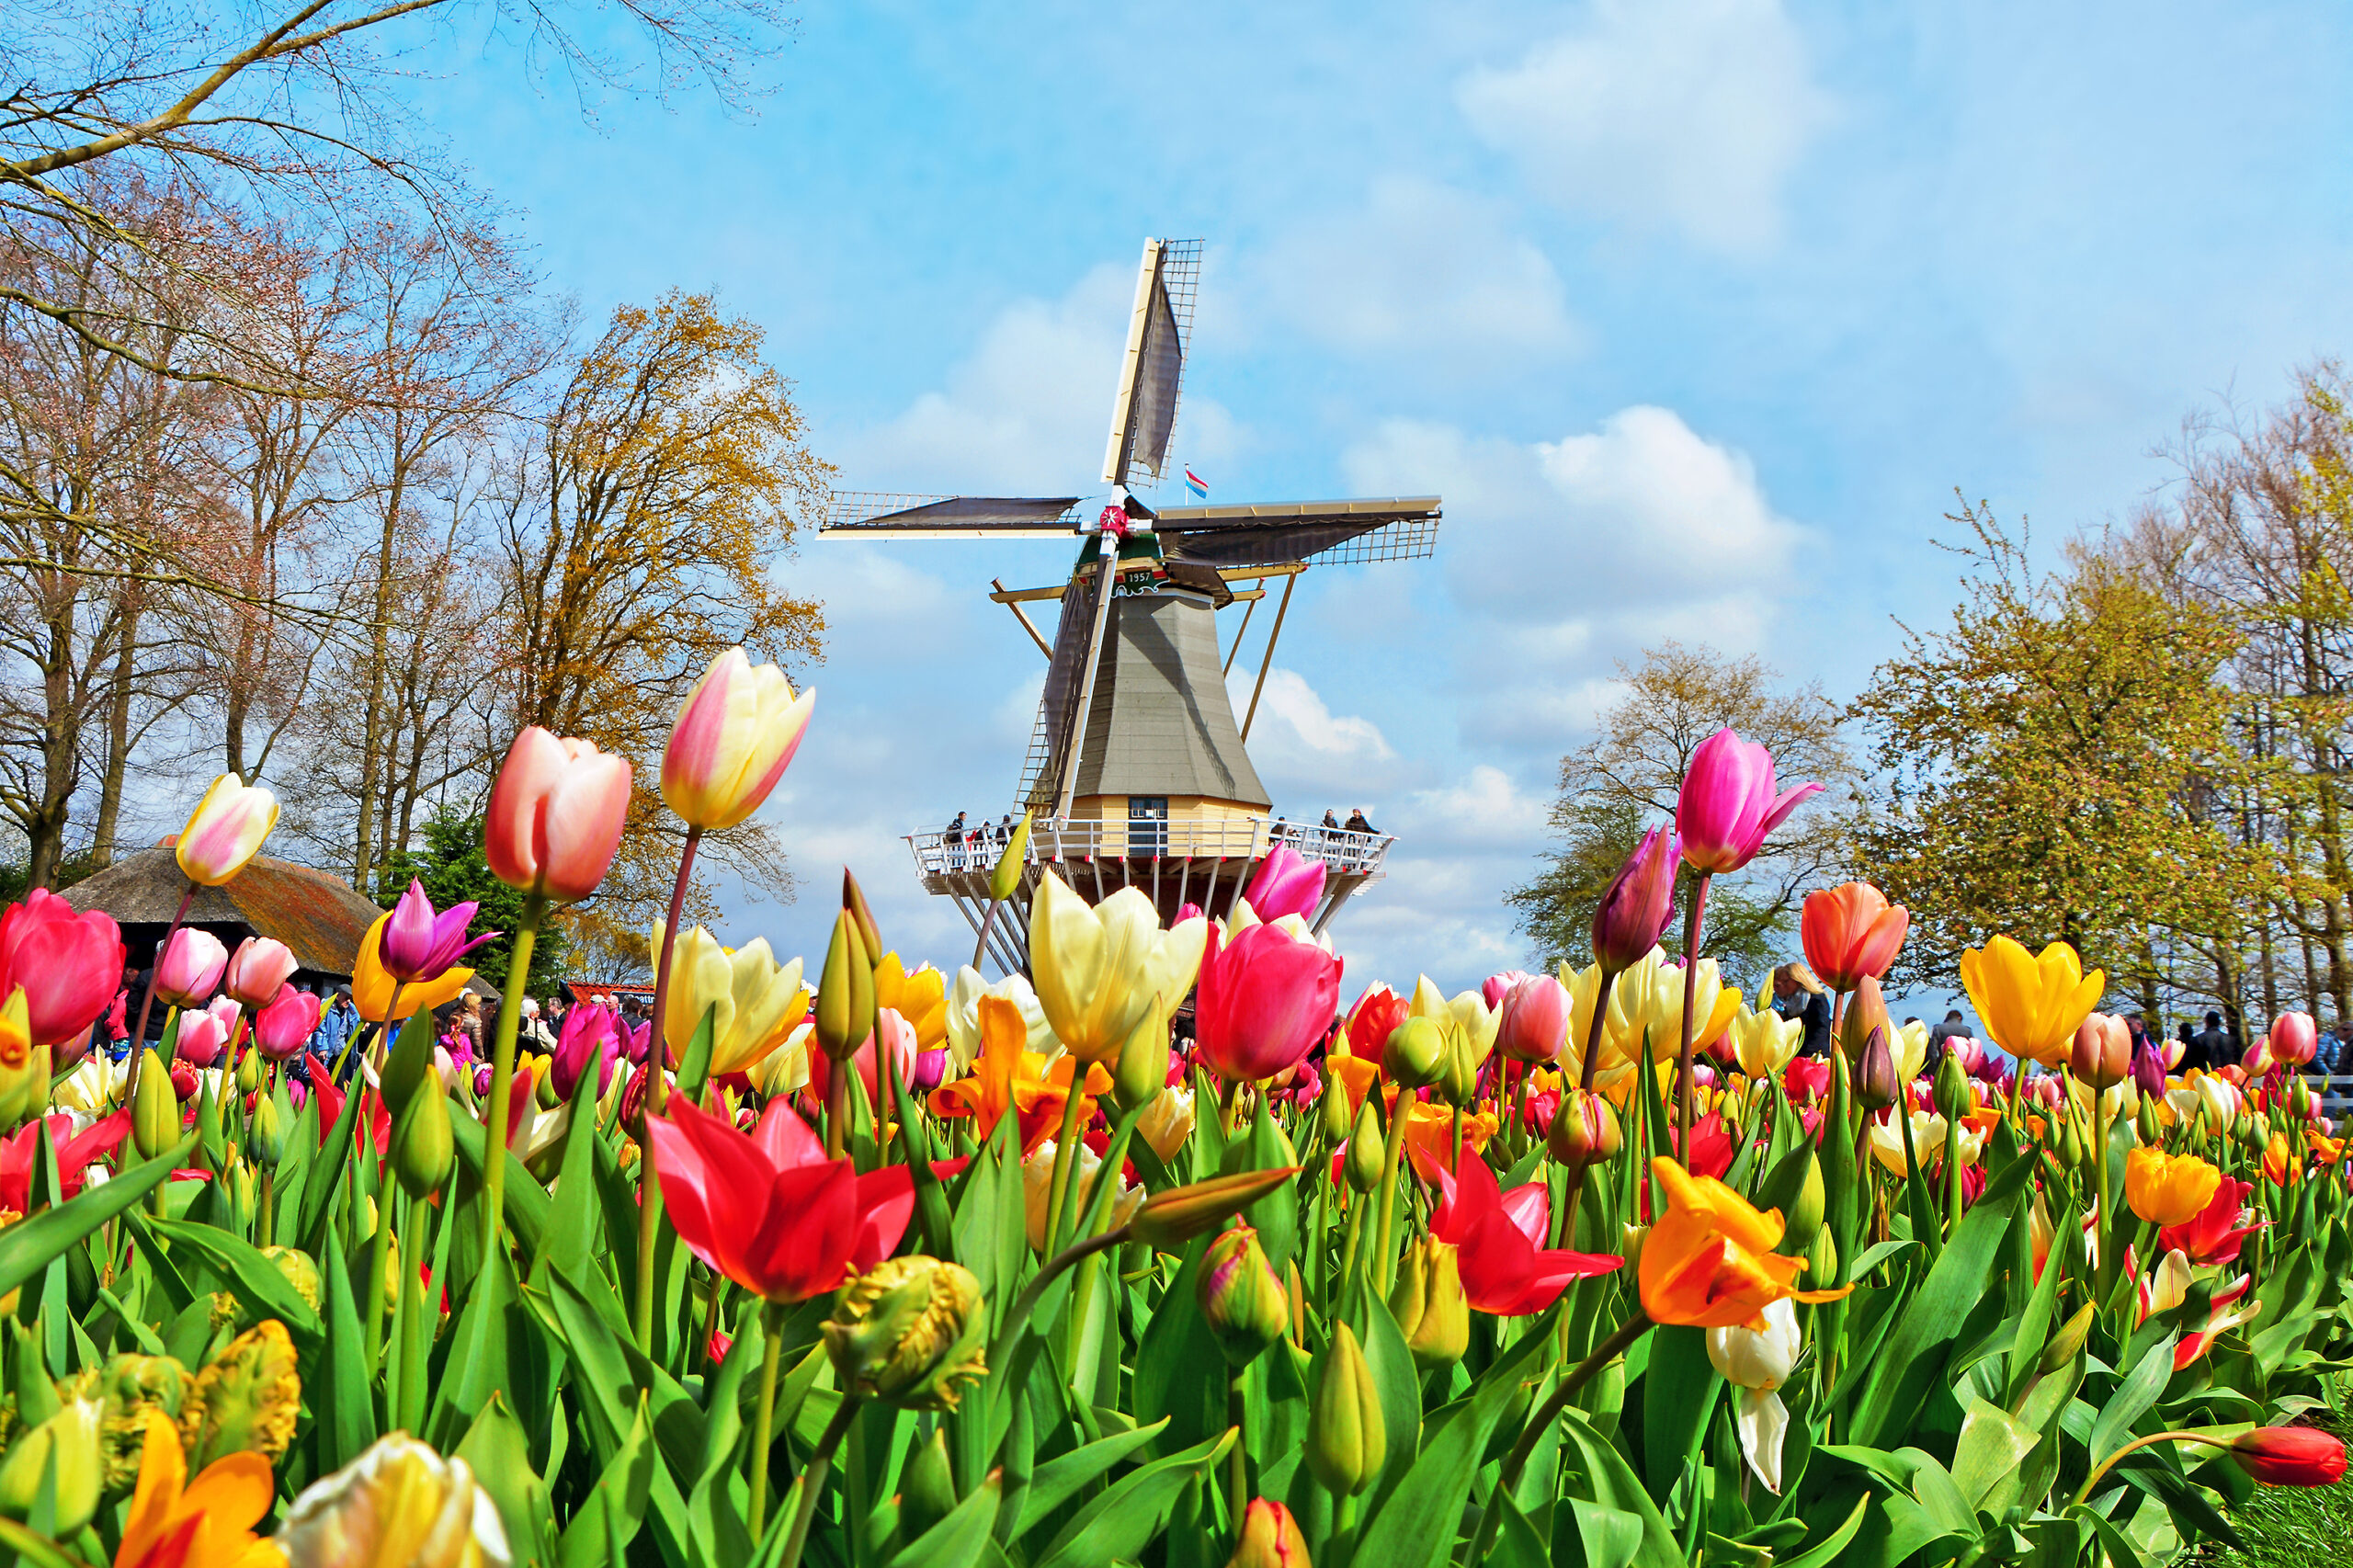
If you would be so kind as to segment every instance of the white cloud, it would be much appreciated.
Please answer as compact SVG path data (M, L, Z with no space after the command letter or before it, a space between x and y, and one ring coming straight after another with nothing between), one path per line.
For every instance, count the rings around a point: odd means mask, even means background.
M1773 510L1745 455L1697 435L1671 410L1640 404L1608 417L1597 430L1531 445L1469 437L1449 426L1393 420L1347 455L1349 482L1369 494L1427 487L1446 494L1448 517L1439 544L1450 597L1484 633L1457 640L1455 655L1466 731L1480 741L1558 744L1589 728L1614 663L1667 638L1706 643L1729 653L1763 652L1807 531Z
M1532 186L1566 209L1676 229L1710 248L1742 253L1771 244L1781 230L1780 188L1813 136L1829 120L1830 103L1812 81L1802 39L1778 0L1595 0L1581 28L1535 46L1511 67L1476 69L1458 83L1457 103L1475 133L1518 161Z
M1440 787L1410 792L1401 802L1397 831L1418 849L1456 848L1490 848L1523 851L1544 835L1550 801L1522 790L1511 774L1499 767L1483 764L1473 767L1466 776Z
M1497 203L1420 179L1385 177L1376 182L1362 208L1320 216L1290 231L1245 266L1250 308L1266 312L1321 343L1350 354L1392 358L1404 353L1462 368L1493 369L1498 356L1521 360L1557 354L1578 341L1560 278L1544 252L1512 230Z
M1398 756L1376 723L1363 716L1334 714L1322 696L1299 673L1278 666L1268 672L1248 744L1251 760L1285 815L1313 814L1291 797L1309 795L1355 802L1395 777ZM1228 695L1238 722L1246 716L1256 673L1238 665L1228 678Z

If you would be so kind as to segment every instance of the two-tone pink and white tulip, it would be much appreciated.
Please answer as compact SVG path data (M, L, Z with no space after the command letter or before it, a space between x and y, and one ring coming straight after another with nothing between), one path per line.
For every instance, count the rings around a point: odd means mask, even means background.
M499 772L484 818L484 854L490 871L509 886L563 903L584 899L601 882L618 848L631 797L631 767L627 758L602 752L590 741L558 736L537 725L518 733Z
M806 730L813 704L814 690L795 694L782 671L774 665L753 665L741 647L720 653L683 702L664 754L660 790L667 806L690 826L709 831L729 828L747 819L765 801L787 769Z
M244 939L229 959L221 982L225 994L249 1008L260 1008L273 1000L298 968L297 961L286 944L272 938L256 937Z
M235 878L256 855L278 819L278 805L272 792L263 786L246 786L235 772L222 774L207 790L178 835L175 858L189 881L205 886L220 886Z
M1550 1063L1558 1058L1564 1047L1573 1002L1566 988L1552 974L1524 975L1503 995L1498 1013L1495 1049L1508 1059L1527 1063Z
M1762 848L1766 839L1808 797L1824 790L1822 783L1808 781L1776 794L1775 765L1770 753L1761 743L1745 742L1728 726L1703 740L1692 754L1678 797L1676 824L1684 859L1699 870L1712 873L1736 871L1746 866Z
M219 938L201 929L186 926L174 932L155 963L154 990L169 1003L184 1007L200 1006L219 990L230 954Z

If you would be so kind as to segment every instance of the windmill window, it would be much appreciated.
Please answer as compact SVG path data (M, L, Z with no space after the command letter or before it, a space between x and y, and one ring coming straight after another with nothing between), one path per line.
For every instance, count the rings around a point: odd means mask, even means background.
M1129 798L1128 850L1131 857L1161 857L1167 848L1168 798L1165 797L1132 797Z

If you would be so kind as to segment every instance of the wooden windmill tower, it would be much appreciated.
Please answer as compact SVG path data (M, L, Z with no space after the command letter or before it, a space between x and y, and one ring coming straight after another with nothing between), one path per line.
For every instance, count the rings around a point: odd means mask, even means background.
M1245 750L1296 580L1311 564L1414 560L1430 555L1441 513L1438 496L1153 507L1133 493L1174 467L1170 459L1199 266L1200 242L1146 240L1102 473L1108 497L992 497L839 493L819 533L829 539L1074 539L1079 551L1066 583L1009 591L997 580L990 597L1007 606L1049 661L1045 687L1012 810L1034 813L1019 905L1049 866L1092 901L1131 885L1147 892L1167 919L1188 903L1224 915L1277 841L1326 865L1326 896L1313 918L1319 932L1357 889L1380 877L1391 837L1270 817L1271 802ZM927 891L952 898L978 932L1003 837L981 823L907 835ZM1246 712L1237 727L1225 684L1259 604L1278 579L1282 587ZM991 926L992 952L1008 971L1027 967L1026 917ZM1051 642L1022 607L1048 600L1060 604ZM1244 605L1235 636L1221 656L1216 611Z

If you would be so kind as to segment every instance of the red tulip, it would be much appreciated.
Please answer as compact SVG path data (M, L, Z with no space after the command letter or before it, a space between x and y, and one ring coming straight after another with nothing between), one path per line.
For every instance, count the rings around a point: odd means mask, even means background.
M320 999L288 983L254 1016L253 1028L256 1047L266 1059L282 1062L290 1060L301 1051L317 1028L320 1016Z
M1345 1031L1351 1055L1378 1063L1388 1038L1409 1016L1410 1005L1407 999L1397 995L1385 983L1375 982L1368 987L1348 1017Z
M1592 928L1592 948L1602 972L1614 976L1642 960L1656 944L1672 918L1679 846L1674 831L1654 828L1646 831L1636 848L1606 887L1596 912Z
M1708 737L1693 752L1678 797L1676 820L1685 859L1701 871L1726 872L1740 870L1761 850L1765 838L1807 797L1824 789L1818 781L1801 784L1777 795L1774 761L1764 744L1742 741L1729 727Z
M1443 1196L1431 1217L1430 1234L1457 1247L1460 1277L1472 1308L1495 1315L1528 1315L1549 1308L1571 1280L1615 1270L1623 1265L1620 1256L1544 1248L1551 1220L1547 1185L1535 1181L1503 1194L1483 1158L1465 1158L1458 1170L1438 1167Z
M100 910L76 915L65 899L38 888L0 914L0 999L22 985L26 991L29 1040L34 1046L61 1044L76 1037L105 1013L121 983L125 954L119 926Z
M70 1199L83 1188L88 1166L113 1151L131 1131L131 1112L128 1107L93 1124L78 1135L72 1135L72 1117L60 1113L44 1117L54 1147L63 1196ZM0 1142L0 1210L28 1213L39 1122L30 1122Z
M1227 1082L1259 1082L1299 1062L1324 1035L1337 1012L1342 960L1312 939L1297 939L1277 926L1251 926L1230 943L1221 943L1218 926L1211 925L1199 972L1196 1006L1196 1040L1201 1061Z
M501 768L484 818L485 858L492 872L511 886L568 903L584 898L598 886L617 850L631 797L631 767L625 757L601 753L590 741L559 737L536 725L518 733Z
M228 960L228 951L218 938L197 927L182 926L172 936L155 967L154 990L166 1000L183 1007L200 1006L210 998L219 986Z
M2267 1484L2313 1486L2334 1484L2344 1473L2347 1463L2344 1444L2335 1437L2310 1426L2267 1426L2255 1428L2239 1436L2231 1446L2231 1456L2247 1474Z
M899 1165L859 1175L850 1159L826 1160L823 1142L780 1097L770 1101L755 1131L746 1135L678 1096L667 1114L645 1117L650 1152L679 1236L702 1261L767 1301L794 1304L827 1293L893 1252L914 1211L911 1172Z
M1827 1093L1830 1082L1830 1064L1826 1059L1800 1057L1791 1061L1783 1073L1783 1090L1792 1101L1804 1101L1818 1098Z
M1721 1178L1730 1167L1734 1154L1734 1142L1720 1112L1712 1111L1697 1120L1691 1129L1691 1153L1689 1158L1681 1162L1693 1176ZM1666 1130L1670 1142L1676 1141L1677 1130L1671 1121Z
M1507 1059L1528 1063L1544 1063L1555 1060L1564 1045L1572 1004L1568 993L1556 979L1548 974L1523 976L1503 997L1495 1050Z
M2180 1250L2194 1264L2207 1266L2228 1264L2239 1258L2242 1239L2265 1227L2268 1222L2258 1218L2255 1223L2241 1227L2236 1221L2254 1193L2254 1184L2225 1177L2217 1187L2213 1199L2197 1216L2178 1225L2163 1227L2158 1233L2158 1253Z
M1270 849L1244 895L1262 921L1271 922L1288 914L1310 917L1322 898L1326 872L1323 862L1306 859L1286 843Z
M222 987L227 994L249 1008L260 1008L275 998L299 965L286 944L268 937L245 937L230 957L222 977Z
M1836 888L1817 891L1807 896L1802 915L1802 939L1807 961L1824 983L1837 991L1852 991L1863 976L1883 977L1901 947L1908 930L1909 914L1904 906L1891 906L1878 888L1864 882L1849 882Z

